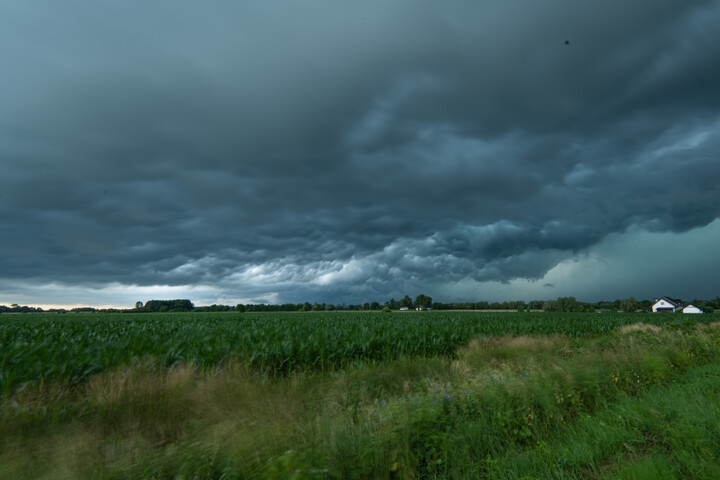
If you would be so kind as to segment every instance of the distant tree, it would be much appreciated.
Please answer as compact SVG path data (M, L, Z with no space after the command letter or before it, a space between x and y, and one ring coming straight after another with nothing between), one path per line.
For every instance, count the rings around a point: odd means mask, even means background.
M213 305L196 307L195 306L193 310L199 312L217 312L231 310L231 307L226 306L222 305L212 304Z
M423 294L419 294L421 295L418 295L415 301L414 306L418 308L427 308L431 306L432 304L432 298Z
M235 308L236 311L241 312L241 313L245 311L245 306L242 304L237 304Z
M543 301L539 300L533 300L529 302L528 307L529 310L539 310L543 309Z
M150 300L145 303L143 311L150 312L188 312L193 310L194 306L190 300L184 299L177 299L173 300Z
M373 301L372 303L371 301L370 308L372 310L378 310L380 309L380 305L379 302L375 301Z
M142 309L143 307L143 302L141 301L137 301L135 304L135 309Z
M720 308L720 296L719 296L714 299L710 300L707 301L706 304L714 309L716 309Z
M399 302L401 307L413 308L413 303L411 297L408 296L410 295L405 295L403 299Z
M565 312L572 312L578 310L578 303L574 297L561 297L556 300L558 311Z
M614 302L607 301L603 300L605 301L600 301L595 304L596 308L602 310L617 310L617 308Z
M93 307L76 307L78 308L74 308L70 311L80 313L89 313L94 312L97 310ZM29 308L27 307L21 307L24 308Z
M548 300L543 302L542 306L542 310L546 312L554 312L559 311L559 308L556 301Z
M574 297L561 297L556 300L550 300L543 302L542 310L546 311L563 312L585 311L585 307L579 304Z
M175 312L188 312L194 310L194 305L190 300L186 299L178 299L176 300L172 300L170 311Z
M640 305L633 296L629 298L625 299L619 301L619 306L622 311L627 312L636 312L640 307Z

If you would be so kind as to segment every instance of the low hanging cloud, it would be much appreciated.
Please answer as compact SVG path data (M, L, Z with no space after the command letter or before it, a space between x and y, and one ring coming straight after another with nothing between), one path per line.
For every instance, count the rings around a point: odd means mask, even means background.
M184 288L204 301L361 301L423 291L446 299L494 294L520 298L539 291L527 285L563 283L542 279L559 266L583 258L615 234L652 243L666 233L703 232L720 214L720 127L720 37L714 33L720 17L720 2L614 1L579 6L559 1L487 5L474 2L374 1L347 7L329 1L278 6L267 2L221 2L208 9L187 2L106 4L88 1L27 3L12 0L0 8L0 58L4 58L4 87L0 92L0 267L1 303L19 297L42 304L42 285L60 285L68 298L120 284L142 288ZM502 288L487 292L477 285L514 285L516 295ZM617 244L604 254L622 256L623 244ZM696 296L716 296L707 286Z

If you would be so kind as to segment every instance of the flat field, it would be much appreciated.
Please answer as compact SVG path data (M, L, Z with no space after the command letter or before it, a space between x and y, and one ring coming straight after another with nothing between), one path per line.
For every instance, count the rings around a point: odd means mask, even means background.
M557 478L720 478L720 329L709 315L696 316L606 313L426 312L330 312L326 313L52 314L0 315L0 478Z
M607 332L619 326L640 322L660 324L688 319L647 314L597 313L567 313L465 312L416 312L374 313L352 312L318 313L249 313L83 314L39 314L5 315L0 318L0 385L5 393L26 382L57 380L72 382L119 365L149 360L165 368L183 364L204 368L232 360L276 376L305 371L326 371L364 363L383 362L405 357L453 356L459 347L473 338L492 335L562 335L580 337Z

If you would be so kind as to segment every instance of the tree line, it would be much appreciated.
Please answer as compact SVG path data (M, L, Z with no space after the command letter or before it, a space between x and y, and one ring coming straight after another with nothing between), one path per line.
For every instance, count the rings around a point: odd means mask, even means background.
M321 311L389 311L405 309L436 310L502 310L568 312L589 312L601 310L631 312L642 312L649 311L653 302L647 299L638 301L633 297L611 301L581 302L572 297L560 297L554 300L547 300L490 302L486 301L445 303L435 301L427 295L420 294L414 300L407 294L400 300L391 299L382 303L375 301L356 304L309 303L311 302L276 304L251 304L196 306L188 299L159 300L150 300L145 303L138 301L133 309L96 309L92 307L82 307L70 309L44 309L37 307L22 306L15 304L8 306L0 305L0 313L9 313L72 312L76 313L89 312L137 313L178 312L224 312L228 311L251 312L298 312ZM695 299L690 302L709 314L720 307L720 296L711 300Z

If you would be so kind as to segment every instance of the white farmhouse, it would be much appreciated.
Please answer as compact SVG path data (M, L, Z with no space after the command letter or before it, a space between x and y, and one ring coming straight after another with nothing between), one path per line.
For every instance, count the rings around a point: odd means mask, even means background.
M695 306L691 304L685 306L682 310L683 313L693 314L698 313L704 313L700 308Z
M680 299L673 299L669 297L663 297L659 299L656 299L654 304L652 306L652 312L657 313L670 312L674 312L678 311L682 309L682 303Z

